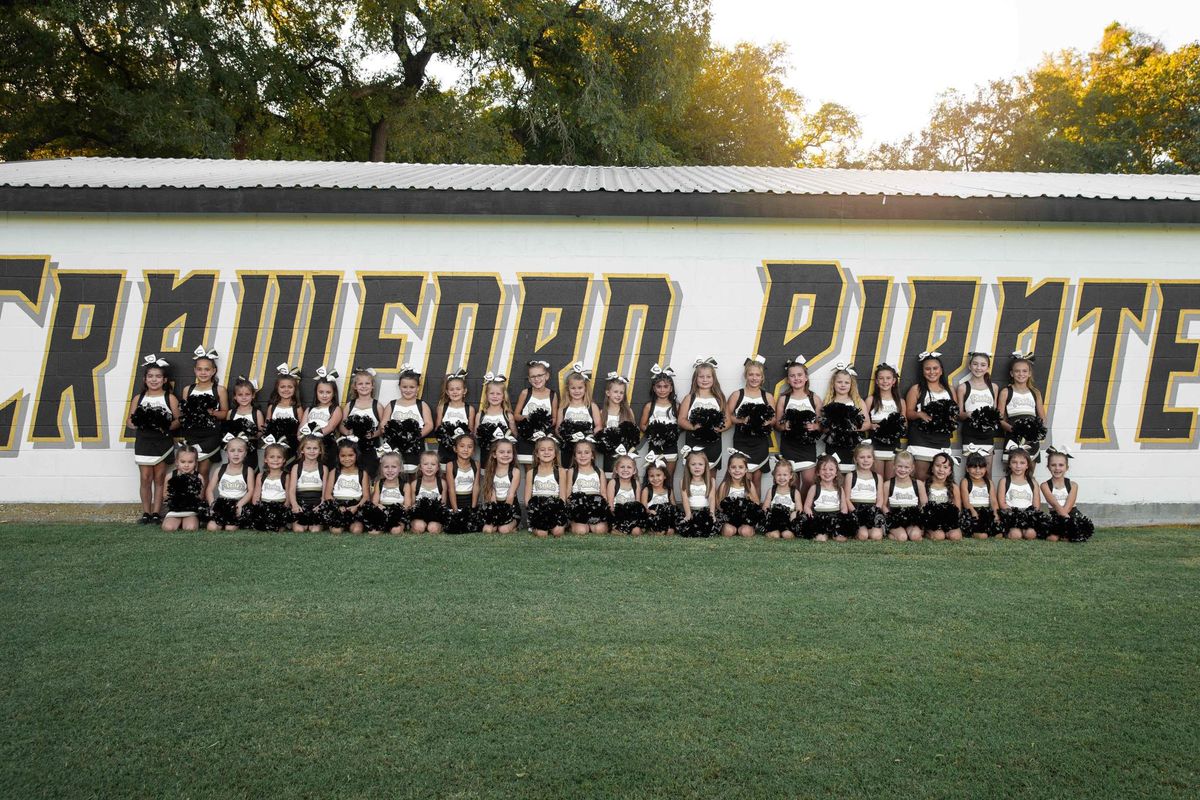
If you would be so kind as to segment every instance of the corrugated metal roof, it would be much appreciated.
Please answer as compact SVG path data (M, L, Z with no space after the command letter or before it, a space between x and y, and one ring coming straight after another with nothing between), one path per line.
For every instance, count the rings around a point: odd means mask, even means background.
M422 164L73 157L39 161L0 163L0 187L20 188L331 189L420 190L722 194L763 194L813 196L899 196L961 198L1077 198L1131 200L1200 200L1200 175L1112 175L1053 173L956 172L699 166L685 167L590 167L530 165L438 165Z

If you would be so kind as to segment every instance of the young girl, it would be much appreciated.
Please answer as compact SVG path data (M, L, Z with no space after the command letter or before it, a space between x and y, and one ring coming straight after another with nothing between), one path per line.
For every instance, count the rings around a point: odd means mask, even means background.
M458 437L457 431L471 433L471 422L475 415L475 409L466 401L467 393L467 369L461 368L455 372L445 376L437 406L434 424L438 441L438 458L443 467L456 459L455 445Z
M566 506L562 496L561 473L559 463L559 450L555 437L536 430L531 455L536 461L529 470L525 491L525 500L528 510L529 525L534 535L543 538L549 536L562 537L568 520Z
M518 431L518 463L527 466L534 464L534 435L540 433L544 436L552 432L558 412L558 396L548 385L550 374L550 364L540 360L529 361L527 375L528 387L522 390L516 405L514 416Z
M152 354L145 357L142 389L131 401L128 418L129 425L135 429L134 459L139 471L140 495L143 512L139 524L159 524L162 520L162 509L167 469L175 452L175 445L170 433L179 427L179 407L176 398L167 389L167 362Z
M219 452L222 446L222 432L219 423L227 417L228 401L224 388L218 384L215 350L207 350L201 345L195 349L193 359L194 383L184 389L182 402L180 406L180 425L186 444L190 447L200 447L197 451L199 461L204 462Z
M437 452L428 451L421 453L418 463L418 471L414 479L406 484L406 503L410 520L410 528L413 533L426 533L436 534L442 531L446 515L442 480Z
M678 424L685 431L684 444L692 450L701 449L706 457L705 462L711 470L718 471L721 467L722 454L721 435L730 425L725 409L726 399L722 391L715 371L717 362L715 358L709 357L695 361L690 392L680 402Z
M581 362L575 362L564 380L563 389L563 404L559 409L555 422L560 440L568 445L563 456L563 467L570 468L573 462L573 452L570 446L578 432L592 438L601 427L599 407L591 399L590 372L584 369Z
M488 371L484 377L484 389L481 404L474 420L475 431L480 449L480 462L486 463L492 444L508 437L515 437L516 426L508 396L506 376Z
M258 465L257 450L264 423L263 413L255 406L257 389L251 381L241 376L231 386L232 399L224 426L225 433L242 439L248 446L248 453L244 462L253 469Z
M265 420L263 442L269 436L273 436L276 441L284 444L289 452L294 452L298 446L298 435L300 420L304 410L299 403L299 371L291 368L284 362L277 366L277 374L270 398Z
M920 541L923 537L921 508L925 503L925 490L923 484L912 481L915 460L908 451L898 451L894 460L895 476L887 482L883 506L886 516L886 526L891 538L896 541Z
M711 537L715 532L716 525L715 512L715 496L712 469L705 449L692 449L685 444L680 453L684 456L685 473L683 480L682 493L684 497L681 515L677 528L679 535L686 537Z
M338 445L338 470L330 470L326 478L324 493L324 502L327 526L332 533L339 534L348 529L353 533L361 533L363 529L360 512L367 499L366 492L370 475L358 465L359 446L355 442L344 440Z
M289 528L294 520L288 504L288 494L286 484L285 466L287 459L287 449L286 444L272 441L269 433L264 439L267 444L263 451L263 459L264 467L258 475L254 496L254 506L250 513L249 518L254 530L276 532Z
M646 467L643 479L644 485L640 493L640 499L646 509L646 530L651 533L670 535L674 534L678 514L673 499L666 459L650 450L646 455Z
M453 441L454 460L446 465L447 503L449 509L444 532L452 534L461 534L480 530L476 518L476 511L479 489L478 472L474 461L475 441L473 435L457 428Z
M837 361L832 374L824 401L821 420L826 453L834 456L838 460L840 472L849 473L855 470L854 451L861 441L866 418L864 405L857 388L857 374L852 365Z
M957 541L962 540L961 519L962 509L958 491L953 479L953 461L947 453L936 453L930 463L930 474L924 485L926 502L922 510L923 526L926 535L937 542L946 539Z
M655 452L665 465L668 485L672 483L678 451L679 428L677 416L678 404L674 382L674 371L670 366L660 367L656 362L651 369L650 401L645 404L641 413L640 426L649 445L649 450Z
M364 521L366 529L371 533L388 532L392 534L404 533L406 520L405 491L403 479L403 464L400 454L391 450L389 446L385 444L380 447L379 458L380 476L374 486L371 505L364 509Z
M339 430L344 438L339 442L338 455L339 469L342 462L342 447L348 440L356 451L355 466L372 475L377 467L376 440L379 434L383 411L375 396L376 392L375 370L371 368L354 369L351 376L352 398L345 405Z
M861 443L853 450L853 471L845 476L845 488L856 523L856 538L861 541L870 540L877 541L882 540L886 524L883 511L884 501L884 491L883 480L875 470L875 454L871 443Z
M726 415L734 425L733 448L745 454L748 459L748 469L754 476L768 461L771 440L770 436L774 426L775 416L774 399L763 387L765 378L764 369L765 359L758 354L744 361L744 387L731 395L726 406ZM759 482L756 476L753 483Z
M162 522L162 530L167 531L183 530L194 531L199 529L199 516L204 507L204 481L198 470L199 459L197 449L199 445L189 447L180 447L175 455L175 467L170 477L166 481L166 493L165 506L167 512Z
M310 428L310 433L321 437L326 468L335 469L337 444L336 437L343 417L336 380L338 376L338 372L321 365L316 371L312 406L302 411L300 428Z
M1039 459L1040 442L1046 435L1045 419L1046 413L1041 393L1034 384L1033 365L1033 353L1023 354L1018 351L1012 354L1013 360L1009 369L1010 383L999 391L997 403L1000 410L1001 426L1005 435L1005 454L1009 454L1008 444L1014 444L1024 449L1030 458L1030 475Z
M408 362L400 366L398 382L400 397L391 401L385 408L381 417L382 436L390 448L402 457L404 475L410 476L416 473L421 454L425 448L425 439L434 429L433 415L429 405L418 397L421 376Z
M646 510L639 498L639 489L636 474L636 463L633 456L622 450L616 454L612 467L613 476L606 488L606 498L609 505L614 531L635 536L640 536L646 523Z
M1065 450L1051 446L1046 449L1047 459L1047 467L1051 475L1050 479L1041 484L1041 492L1049 507L1049 519L1046 529L1046 538L1050 541L1064 540L1076 543L1087 541L1094 534L1094 525L1091 520L1080 512L1076 505L1078 486L1065 476L1069 466L1070 453Z
M572 534L608 533L608 510L606 483L603 474L596 469L595 462L596 451L594 439L589 435L577 432L570 446L573 452L573 466L562 468L562 495L566 505Z
M997 407L996 389L992 382L990 372L991 356L984 352L970 352L968 356L969 376L957 386L957 401L961 409L960 418L962 422L961 440L965 454L968 446L973 447L984 459L991 460L1000 419Z
M209 480L206 495L210 510L207 527L209 531L227 530L232 531L237 530L242 521L245 508L252 499L256 478L254 470L246 464L249 446L245 438L229 433L224 436L226 464L215 468L216 475Z
M765 521L763 511L759 504L758 480L751 468L751 456L732 448L728 451L726 473L717 491L718 522L723 537L738 535L749 538L754 536L762 527Z
M608 373L605 386L605 403L601 411L602 428L597 434L597 438L603 452L602 464L606 477L610 477L614 463L621 451L632 454L639 445L641 438L641 431L634 419L632 411L627 400L628 379L614 371Z
M876 366L872 381L872 389L865 405L868 417L868 425L875 458L874 471L886 480L894 476L894 461L895 453L907 431L904 401L900 394L897 369L885 363Z
M990 470L990 457L984 455L985 451L982 446L968 443L964 446L965 462L965 474L959 484L959 497L963 506L962 527L965 534L977 539L986 539L993 533L996 519L996 498L989 476Z
M767 539L792 539L798 534L803 534L805 522L801 492L796 486L796 476L789 460L781 457L776 463L772 471L773 482L763 501L764 523Z
M921 376L909 389L905 398L905 411L910 424L907 450L914 456L916 481L924 483L929 474L929 465L937 452L949 452L951 436L956 427L960 411L954 398L946 376L939 351L919 353Z
M493 440L487 452L486 466L483 472L479 514L483 533L511 533L517 529L520 519L520 507L517 501L521 473L516 466L516 454L515 439L510 435L493 435ZM496 428L497 434L502 429Z
M855 518L850 512L849 501L845 493L837 459L828 454L822 454L817 460L815 471L816 481L808 488L803 509L807 517L804 528L806 537L821 541L833 540L843 542L855 534Z
M815 463L817 458L816 443L820 430L818 419L822 409L822 403L809 388L809 375L806 365L805 357L801 355L785 364L787 390L779 395L776 406L776 427L780 432L780 454L800 477L800 488L803 493L813 483Z
M292 530L297 533L307 531L316 532L321 530L324 520L322 506L327 469L325 465L326 459L323 452L324 438L316 433L304 436L299 445L300 457L290 470L288 485L288 501L294 516Z
M999 480L997 488L997 498L1001 526L1007 533L1009 539L1036 539L1042 520L1040 510L1040 494L1035 483L1031 482L1032 458L1023 448L1011 443L1006 445L1007 453L1006 475Z

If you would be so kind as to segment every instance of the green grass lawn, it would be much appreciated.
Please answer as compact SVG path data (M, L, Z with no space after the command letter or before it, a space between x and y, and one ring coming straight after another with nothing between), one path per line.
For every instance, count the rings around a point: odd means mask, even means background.
M227 533L166 534L140 527L0 526L1 795L5 797L706 797L1196 797L1200 789L1200 536L1196 530L1102 531L1087 545L993 542L895 544L680 540L675 538L385 537Z

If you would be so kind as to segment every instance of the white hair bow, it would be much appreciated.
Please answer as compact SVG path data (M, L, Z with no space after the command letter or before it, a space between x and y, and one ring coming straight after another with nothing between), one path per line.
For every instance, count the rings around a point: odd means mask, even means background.
M665 458L651 450L649 450L645 455L645 460L648 466L654 466L665 469L666 465Z
M627 386L630 380L616 371L610 371L606 377L606 382L619 382Z
M144 355L143 362L142 361L144 367L156 366L164 369L170 365L165 359L158 358L155 354Z
M585 369L583 362L577 361L571 365L571 372L582 377L586 380L590 380L592 374L590 370Z
M650 372L653 378L662 375L671 378L675 377L675 372L672 367L669 366L663 367L656 363L652 365Z
M853 377L857 377L857 373L852 364L843 361L839 361L834 364L834 372L845 372Z
M484 381L487 383L501 383L506 382L507 379L505 375L501 373L496 373L489 371L484 374Z
M805 366L807 362L805 356L801 354L792 359L785 362L785 369L794 366Z
M316 378L331 381L335 380L339 377L339 373L333 369L329 369L325 366L321 366L316 369L315 374Z
M193 350L193 360L197 360L201 358L207 358L215 361L219 355L215 349L207 351L203 344Z
M276 370L279 375L299 379L300 373L299 367L290 367L285 361L276 366Z
M936 358L940 359L942 354L938 351L923 351L917 355L918 361L923 361L930 358Z
M699 358L694 361L693 366L694 369L705 365L715 367L719 366L717 360L712 356L701 358Z

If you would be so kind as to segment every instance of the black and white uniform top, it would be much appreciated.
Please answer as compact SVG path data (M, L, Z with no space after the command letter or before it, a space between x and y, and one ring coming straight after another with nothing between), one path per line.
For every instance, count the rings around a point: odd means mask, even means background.
M141 466L152 466L165 462L173 456L174 450L174 441L170 433L161 433L149 430L144 431L139 429L135 434L135 463ZM139 407L159 407L170 413L170 407L165 393L158 396L151 396L143 394L139 402Z
M780 454L790 462L794 470L798 471L813 468L815 464L817 455L816 443L814 442L804 445L796 445L785 433L779 437L780 445ZM789 397L784 409L785 415L788 410L815 412L815 407L806 394L799 398Z
M320 468L309 471L301 469L298 473L296 484L296 492L298 496L303 494L310 495L323 493L323 481Z
M402 505L404 501L404 489L400 486L390 487L385 485L381 485L380 490L380 506L387 506Z
M614 505L637 502L637 492L631 487L627 488L619 488L614 494Z
M818 485L818 490L813 502L813 513L836 513L841 511L841 500L839 492L835 489L827 489Z
M1005 409L1006 414L1010 421L1016 417L1031 417L1036 415L1036 398L1031 391L1018 392L1014 386L1009 386L1009 395ZM1024 444L1034 461L1038 460L1039 443L1031 442ZM1011 435L1006 438L1006 442L1012 440ZM1007 460L1008 455L1006 451L1003 458Z
M982 483L977 484L971 481L967 499L969 505L975 508L990 508L990 503L989 489L986 484Z
M707 486L703 483L698 483L689 482L687 486L687 501L689 508L693 511L708 509L709 505Z
M239 472L233 473L222 467L217 487L217 496L222 499L241 500L248 492L250 487L246 475L247 469L244 465Z
M925 431L919 421L915 421L909 426L908 441L908 450L916 460L929 461L939 452L950 453L950 434L933 434ZM931 391L922 385L914 411L923 412L924 404L936 401L953 399L949 392L940 387L935 391Z
M873 424L877 424L881 422L892 414L899 413L899 409L895 401L889 397L883 397L879 401L878 406L872 405L872 410L870 414L870 420ZM876 448L874 452L875 459L886 461L894 460L894 450L884 450Z
M335 479L332 492L333 500L338 501L359 501L363 495L363 489L359 470L357 469L351 474L339 472Z
M931 485L927 491L927 502L933 504L947 503L951 502L948 488L944 486L935 487Z
M329 423L331 416L331 409L327 406L314 406L309 408L307 418L310 423L316 423L323 429Z
M849 498L852 504L875 505L877 501L877 481L873 473L868 477L863 477L856 471L852 480Z
M1071 485L1069 479L1064 478L1065 484L1061 487L1055 487L1052 482L1050 487L1052 496L1059 506L1064 506L1068 501L1071 489Z
M652 406L648 422L662 422L676 424L678 421L672 405L658 405L656 399ZM666 462L673 463L677 461L678 439L666 443L665 452L659 454Z
M487 424L498 426L502 426L506 431L508 427L508 421L505 414L503 412L496 414L490 414L484 413L480 415L480 425ZM485 446L491 445L489 441L480 443ZM510 434L514 435L516 434L510 431Z
M460 503L464 498L468 504L475 485L475 471L474 467L463 469L456 467L454 474L454 490L460 501Z
M605 416L604 428L614 428L618 427L621 421L621 418L619 414L609 414Z
M519 412L522 416L527 417L535 410L544 410L549 416L552 410L554 394L552 390L545 398L534 397L531 389L524 406ZM518 464L533 464L533 442L519 437L518 444Z
M375 412L375 402L373 401L369 407L357 407L352 401L347 417L357 416L369 418L373 423L373 427L378 427L379 419Z
M590 473L586 473L576 470L571 489L571 493L579 493L589 495L593 495L600 494L600 474L594 470Z
M909 486L902 486L893 479L889 494L887 501L889 508L913 508L917 506L919 501L916 485L910 481Z
M426 487L422 481L414 498L414 501L425 499L430 499L440 501L442 497L440 482L431 487Z
M277 405L272 410L271 419L288 419L295 420L297 419L295 406L287 406ZM324 421L327 422L328 418Z
M511 472L505 473L498 471L493 475L493 489L496 502L507 502L512 485Z
M657 493L652 492L649 500L647 504L649 508L658 505L669 504L669 495L665 492Z
M968 390L963 403L963 410L968 416L977 409L995 406L991 388L987 386L981 389L973 388L968 379L967 386ZM961 439L963 444L972 444L986 448L982 455L990 458L994 445L994 438L975 433L971 424L963 423Z
M684 443L693 449L701 448L708 458L710 469L715 471L720 469L724 452L721 436L715 442L703 443L696 440L694 431L684 431ZM690 409L705 408L713 409L722 412L721 403L714 397L704 397L692 396Z
M280 503L286 501L286 492L283 485L283 477L278 477L274 478L264 477L262 483L260 494L260 502Z
M751 471L756 471L764 466L768 460L771 440L769 436L750 436L741 432L740 427L735 425L732 442L734 447L748 456L748 466ZM734 406L735 412L746 405L762 405L767 406L765 395L760 391L759 397L751 397L746 394L745 389L738 389L738 400Z
M745 487L738 487L730 486L725 497L735 499L744 499L746 496L746 491Z
M442 409L442 425L446 425L460 428L465 432L469 432L469 422L470 408L465 404L461 407L455 407L447 405ZM454 460L456 456L453 450L444 446L439 441L438 448L439 463L445 465Z
M771 489L772 496L770 505L773 507L781 507L791 511L796 510L796 505L792 495L794 494L790 489L784 493L778 492L778 487L773 485ZM838 506L840 509L840 500Z
M856 469L856 465L854 464L853 451L839 451L833 450L826 446L826 453L833 453L838 457L839 467L839 472L843 474L852 472ZM830 403L837 403L848 406L852 408L859 408L854 402L835 400Z
M391 419L399 422L409 419L414 420L420 429L424 429L424 421L422 404L419 399L410 405L402 405L398 399L391 401ZM414 474L418 469L420 454L424 447L423 446L413 454L402 453L402 470L407 474Z
M1012 483L1010 479L1006 479L1005 499L1008 506L1014 509L1027 509L1033 506L1034 494L1033 496L1034 489L1031 483L1019 484Z
M197 444L201 445L203 452L198 453L198 460L202 462L216 455L223 448L222 435L219 428L211 428L203 431L194 436L186 436L187 444L192 445ZM203 390L197 389L193 385L188 396L215 396L215 385Z
M533 497L558 497L560 494L560 488L557 475L553 473L546 475L534 474L532 478L531 487L531 492Z

